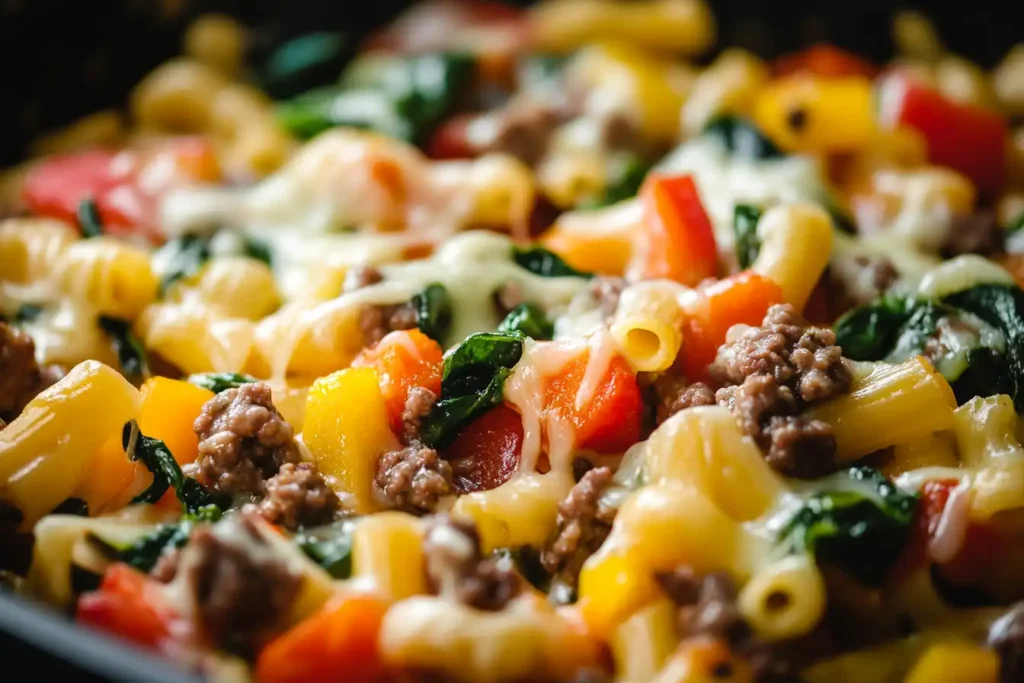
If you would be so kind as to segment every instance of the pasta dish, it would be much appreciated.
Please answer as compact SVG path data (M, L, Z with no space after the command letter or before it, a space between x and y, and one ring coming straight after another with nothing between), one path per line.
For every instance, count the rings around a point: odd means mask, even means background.
M991 71L948 51L925 16L900 12L892 25L897 58L881 65L825 43L769 61L738 47L715 51L715 20L704 0L546 0L524 10L480 2L428 0L369 37L353 57L331 31L298 36L261 60L247 59L248 30L228 16L204 15L188 28L182 55L157 67L132 90L125 111L100 111L33 142L31 157L0 175L0 584L72 617L80 627L113 635L214 681L761 683L1003 683L1024 681L1024 249L1024 42Z

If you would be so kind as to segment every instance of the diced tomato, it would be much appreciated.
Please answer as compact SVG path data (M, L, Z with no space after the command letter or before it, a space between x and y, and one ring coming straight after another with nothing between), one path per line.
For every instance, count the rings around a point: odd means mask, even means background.
M753 272L745 271L714 283L704 288L695 302L687 308L683 323L683 334L682 363L685 375L692 381L708 380L708 366L715 358L718 348L725 342L728 330L735 324L757 325L761 323L768 309L773 305L782 302L782 291L776 283Z
M1009 125L1001 114L983 107L955 102L934 90L913 82L906 74L895 73L885 79L882 87L880 116L889 126L908 126L922 133L927 144L929 161L949 167L966 175L983 191L995 193L1004 187L1007 175L1007 142L1009 135Z
M426 388L436 395L440 394L443 349L437 343L417 329L390 332L374 347L362 351L352 362L352 367L371 367L375 369L379 378L381 391L386 404L392 429L398 434L402 434L403 424L402 417L410 390L417 387Z
M152 649L162 649L175 637L180 637L181 629L174 626L179 620L179 616L161 591L161 585L126 564L117 563L108 567L98 591L82 594L77 603L77 621L94 627Z
M453 472L453 483L460 492L468 492L494 489L507 481L518 468L520 462L524 432L521 416L509 406L502 404L488 411L474 421L462 428L450 446L445 449L444 456L451 464Z
M469 125L476 116L469 114L461 114L453 117L444 122L437 127L426 147L427 155L435 159L465 159L475 157L478 152L468 139L467 135Z
M546 403L550 410L557 411L562 419L570 421L576 428L578 447L605 453L623 452L639 440L643 405L641 392L635 376L628 364L621 356L614 356L589 400L583 406L577 406L577 397L585 375L590 353L588 349L569 363L560 374L549 381L546 391Z
M829 78L861 75L871 78L877 75L879 69L875 65L859 56L831 44L821 43L807 48L801 51L780 57L771 65L774 76L783 77L797 74Z
M379 597L366 594L343 594L330 602L322 609L271 642L261 651L256 664L256 679L262 683L301 683L307 681L345 681L349 683L383 683L387 678L387 669L381 658L378 640L382 622L389 606L388 602Z
M162 242L163 236L158 224L158 200L167 189L184 182L211 182L220 178L220 170L212 144L203 138L183 137L160 143L154 149L122 152L94 151L45 159L28 173L22 190L24 202L32 213L57 218L77 225L77 212L82 201L90 198L95 202L105 231L112 235L123 237L141 235L153 243ZM145 171L152 166L161 166L144 181Z
M716 275L718 268L718 253L712 225L704 209L694 180L690 175L670 176L654 174L648 176L640 190L643 207L643 237L645 244L637 250L639 259L632 268L642 279L667 278L693 287L703 280Z

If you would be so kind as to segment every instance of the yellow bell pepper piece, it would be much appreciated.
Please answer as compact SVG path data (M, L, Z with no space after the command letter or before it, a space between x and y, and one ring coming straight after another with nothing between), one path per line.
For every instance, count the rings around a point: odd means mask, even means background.
M421 522L413 516L398 512L383 512L364 519L357 524L352 535L353 578L367 577L373 584L375 589L382 595L396 601L427 592L422 545L423 530Z
M86 361L74 367L64 378L31 401L17 419L0 432L0 497L14 503L24 515L24 528L30 528L40 518L72 494L78 486L89 457L111 437L120 433L124 424L138 415L141 403L140 393L115 370L96 361Z
M361 514L375 511L378 507L372 496L372 482L377 461L382 452L400 447L398 441L390 429L385 403L380 391L376 372L370 368L349 368L318 379L309 390L303 438L321 472L327 476L348 506Z
M921 657L905 679L905 683L960 683L969 681L973 683L996 683L999 679L999 659L995 651L970 643L939 643L930 647Z
M634 116L643 134L649 139L670 142L675 141L680 125L680 113L691 82L687 79L680 79L671 64L631 45L615 43L593 45L581 51L569 69L569 78L581 85L595 97L624 104Z
M765 134L787 151L826 153L855 151L869 144L876 132L872 84L866 77L853 76L837 78L814 78L796 77L779 80L766 86L757 97L754 107L754 120Z
M561 215L556 222L541 238L541 244L560 256L573 267L585 272L594 272L607 275L623 275L633 253L634 237L639 231L639 226L642 219L640 203L636 200L627 200L606 208L593 211L567 212Z

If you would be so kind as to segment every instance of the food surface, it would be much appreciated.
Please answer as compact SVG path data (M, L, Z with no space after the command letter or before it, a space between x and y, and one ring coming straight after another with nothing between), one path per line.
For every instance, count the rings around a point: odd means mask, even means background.
M215 681L759 683L1024 682L1024 129L1024 42L990 72L947 50L925 16L901 12L892 26L899 57L881 65L823 43L769 62L736 47L715 51L715 20L704 0L548 0L521 10L483 2L427 0L369 37L351 60L330 31L299 36L256 65L247 59L248 29L227 16L204 15L188 31L181 55L155 69L130 94L126 111L100 111L36 142L35 155L0 175L0 570L1 584Z

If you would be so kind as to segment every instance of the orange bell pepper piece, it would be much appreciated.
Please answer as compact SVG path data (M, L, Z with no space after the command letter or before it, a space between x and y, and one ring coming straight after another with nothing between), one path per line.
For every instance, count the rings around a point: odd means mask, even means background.
M758 325L762 320L769 307L783 301L781 288L770 280L752 272L744 271L710 285L703 290L699 299L687 309L683 324L683 335L682 362L685 375L692 381L708 379L708 366L715 358L718 348L725 342L728 329L736 324Z
M643 207L642 234L647 243L638 250L638 258L632 269L643 279L666 278L693 287L703 280L715 276L718 269L718 253L712 225L704 209L694 180L690 175L670 176L652 174L647 177L640 194Z
M107 569L98 590L83 594L78 601L76 617L77 621L107 632L148 648L160 650L176 636L182 636L181 619L162 592L162 585L124 563L114 563Z
M352 362L352 367L369 367L375 370L379 379L381 391L385 401L392 430L398 434L402 434L402 417L409 391L416 387L422 387L440 395L443 353L440 345L417 329L391 332L374 347L363 350Z
M256 678L262 683L299 683L312 680L345 681L352 683L370 683L385 680L386 666L382 661L378 640L382 622L389 605L382 597L366 594L345 594L331 601L322 609L269 643L261 652L256 663Z

